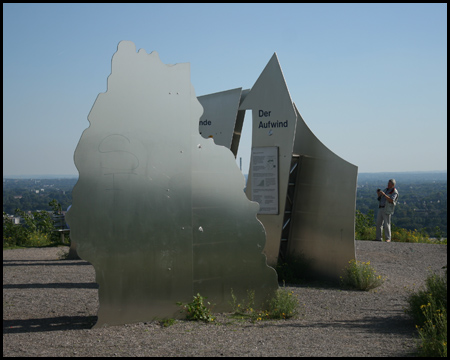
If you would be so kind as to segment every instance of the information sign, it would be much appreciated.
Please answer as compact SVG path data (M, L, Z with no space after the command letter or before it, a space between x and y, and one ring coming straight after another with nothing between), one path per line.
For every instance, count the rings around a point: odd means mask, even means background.
M260 208L258 214L279 214L279 199L278 176L278 147L274 147L256 147L252 148L251 167L251 176L252 182L251 191L252 201L258 202L260 204Z

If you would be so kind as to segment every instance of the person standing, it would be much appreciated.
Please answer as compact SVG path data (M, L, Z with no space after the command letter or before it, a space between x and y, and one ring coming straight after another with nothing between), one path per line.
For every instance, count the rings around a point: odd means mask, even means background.
M398 192L395 187L396 183L395 179L389 179L387 188L381 191L381 189L377 189L378 200L379 202L379 207L377 216L376 231L376 237L375 241L382 241L382 232L384 227L385 238L387 243L391 241L391 216L394 212L395 205L397 204L398 198Z

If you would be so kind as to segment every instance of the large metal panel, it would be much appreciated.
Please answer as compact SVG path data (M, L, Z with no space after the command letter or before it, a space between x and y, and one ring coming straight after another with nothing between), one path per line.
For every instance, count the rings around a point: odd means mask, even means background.
M230 149L231 147L233 135L241 96L242 88L239 88L197 97L198 99L204 110L204 111L199 121L199 133L205 138L213 138L216 145L221 145Z
M289 174L296 123L296 116L291 98L284 79L276 54L274 54L241 105L239 110L251 109L253 122L252 131L252 147L278 147L279 197L278 214L259 214L258 218L263 224L266 230L267 240L264 250L269 264L274 266L277 262L280 244ZM250 200L252 192L252 180L250 171L247 184L246 193Z
M174 302L188 300L192 290L192 242L189 230L192 223L190 162L192 146L190 137L180 135L192 133L190 118L183 122L190 110L198 118L202 111L192 91L189 75L189 64L179 64L172 67L162 64L156 51L149 55L142 50L137 53L133 42L120 42L112 60L112 72L108 79L108 92L99 94L88 117L90 125L83 133L76 149L74 158L79 174L79 179L73 191L73 204L66 217L71 229L71 237L78 243L77 251L80 257L92 263L96 271L96 280L99 285L99 305L97 326L149 320L157 316L177 315L178 309Z
M213 138L215 143L226 147L231 150L235 157L237 156L241 133L242 128L245 115L245 110L238 110L240 104L250 90L242 90L242 88L235 89L199 96L198 99L205 110L199 121L199 132L205 138Z
M204 141L201 147L197 149L198 156L194 156L192 162L192 201L193 229L194 293L199 292L209 297L215 305L215 310L220 311L230 310L229 305L231 298L231 287L238 298L243 298L247 296L247 289L255 289L256 303L261 304L270 296L277 287L277 278L275 270L266 266L266 258L262 253L266 240L263 226L256 218L258 204L247 199L243 190L245 185L244 178L236 164L233 154L228 149L214 145L213 140L209 139Z
M355 259L355 247L354 243L357 167L340 158L320 142L307 126L296 107L297 117L297 128L294 147L294 153L300 155L299 165L295 187L295 192L290 234L288 244L288 253L302 253L307 257L313 260L313 275L317 277L338 280L349 260Z
M198 290L220 309L229 309L230 290L244 294L248 288L254 288L259 304L278 288L275 270L266 265L266 260L261 251L265 244L264 228L256 218L258 205L249 201L243 192L244 180L229 150L201 137L198 132L199 119L203 111L191 84L189 64L164 65L155 51L148 55L142 48L138 53L133 42L121 41L112 60L112 71L108 79L107 92L99 94L88 117L90 125L83 133L74 154L75 164L79 172L79 179L73 190L73 204L67 215L72 237L77 244L79 257L93 263L99 288L98 326L145 321L160 318L181 316L176 301L189 302Z

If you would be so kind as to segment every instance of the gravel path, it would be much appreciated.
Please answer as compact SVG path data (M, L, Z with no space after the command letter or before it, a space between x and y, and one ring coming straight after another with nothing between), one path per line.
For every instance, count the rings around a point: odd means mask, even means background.
M441 245L356 241L356 252L358 260L371 262L377 273L388 278L381 287L368 292L346 291L319 284L287 287L300 298L300 316L295 319L252 323L248 321L233 320L220 313L217 320L220 324L206 324L178 320L172 326L164 327L158 322L141 323L97 329L90 329L95 322L98 303L94 269L90 264L82 260L58 260L63 251L68 252L68 247L3 250L3 356L365 356L411 356L416 347L416 333L413 322L404 314L408 292L421 287L430 271L441 271L441 267L447 264L447 245Z

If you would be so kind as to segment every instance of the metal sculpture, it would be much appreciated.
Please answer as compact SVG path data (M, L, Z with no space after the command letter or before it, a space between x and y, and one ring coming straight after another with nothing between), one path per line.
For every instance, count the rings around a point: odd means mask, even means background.
M215 305L215 311L230 310L231 288L238 298L246 296L247 290L255 290L255 305L261 305L272 296L278 286L276 272L266 264L266 257L262 252L266 241L264 228L257 219L258 204L248 200L244 193L244 178L237 167L233 155L228 149L200 136L198 126L203 111L191 84L189 64L164 65L155 51L148 55L142 48L138 53L133 42L121 41L112 60L112 71L108 79L107 92L99 94L88 117L90 125L82 134L74 155L74 160L80 177L73 191L73 204L67 216L72 238L76 241L78 255L94 265L99 286L99 307L96 327L181 316L176 302L189 302L195 294L199 293Z
M301 255L311 260L312 267L310 275L323 279L338 280L348 261L355 258L355 247L354 243L357 167L340 158L320 142L307 126L291 98L276 54L274 54L252 88L244 91L245 95L241 97L239 111L252 110L252 152L246 193L248 198L261 204L257 217L264 225L267 235L267 240L264 252L270 265L275 266L279 260L292 255ZM216 93L216 104L220 103L220 93Z

